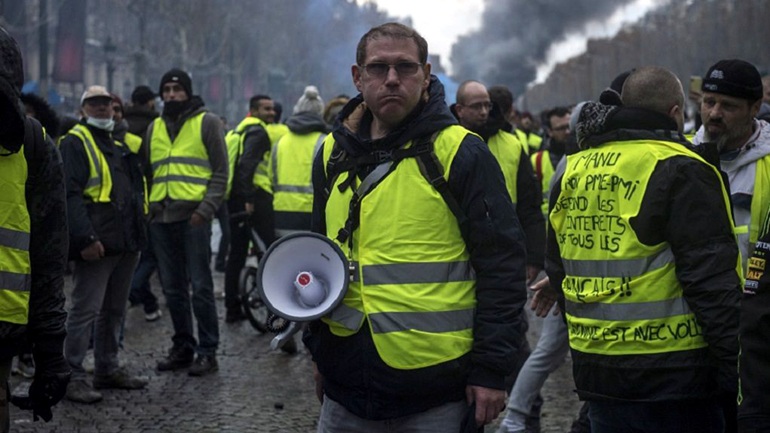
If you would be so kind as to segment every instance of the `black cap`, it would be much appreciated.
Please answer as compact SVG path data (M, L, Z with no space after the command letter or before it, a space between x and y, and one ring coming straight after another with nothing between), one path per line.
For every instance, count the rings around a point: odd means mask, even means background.
M184 89L187 94L187 96L191 98L193 96L192 87L192 83L190 75L186 72L182 70L177 68L173 68L164 74L161 80L159 88L159 94L162 94L163 85L170 82L175 82L181 85Z
M756 67L745 61L738 59L730 59L728 60L721 60L709 68L703 79L701 90L755 101L761 99L763 95L763 87L761 77Z
M142 105L153 99L157 96L148 86L144 85L138 85L133 91L131 95L131 102L134 104Z
M635 69L636 68L623 72L614 78L609 87L600 94L599 101L603 104L608 105L623 106L621 96L623 86L626 80Z

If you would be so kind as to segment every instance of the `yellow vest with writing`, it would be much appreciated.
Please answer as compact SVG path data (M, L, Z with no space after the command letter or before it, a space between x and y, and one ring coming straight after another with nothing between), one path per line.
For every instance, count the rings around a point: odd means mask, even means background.
M684 156L695 159L711 167L697 155L679 144L651 139L607 144L568 156L566 170L561 183L561 192L550 215L550 222L555 232L566 275L562 287L566 300L566 314L571 348L580 352L607 355L642 355L698 349L706 346L701 327L683 297L683 290L675 274L674 256L668 244L646 245L639 241L630 222L639 213L643 197L651 175L658 162L676 156ZM729 200L723 186L724 207L729 210ZM714 176L721 179L715 168Z
M312 166L313 160L324 139L325 135L320 132L314 132L307 134L296 134L291 132L282 137L272 148L271 155L270 171L272 178L273 206L277 219L280 212L300 212L311 213L313 201L312 172Z
M523 147L517 138L512 134L501 130L490 138L487 143L491 152L495 157L501 168L504 176L506 187L513 203L517 204L517 175Z
M347 242L340 245L350 261L357 264L356 273L341 304L323 320L335 335L345 337L356 333L366 320L380 358L389 366L399 369L416 369L435 365L455 359L469 352L472 344L475 301L475 275L469 260L469 254L455 217L438 191L431 186L421 173L416 158L406 158L361 200L360 224L352 234L352 247ZM335 179L325 210L328 236L334 239L347 220L352 191L339 192L339 185L346 180L349 173L342 173ZM460 143L469 131L459 126L451 126L440 132L434 143L436 155L446 179ZM324 162L328 161L334 145L334 138L330 134L324 142L323 153ZM361 182L357 178L352 188L357 188Z
M201 131L203 118L206 113L200 113L186 120L175 139L171 141L164 121L160 117L154 120L153 130L150 146L150 158L153 174L153 183L150 195L150 202L159 202L168 197L173 200L196 201L202 201L205 196L208 184L212 173L207 150L203 142Z
M0 157L0 226L0 321L23 325L28 322L29 301L31 282L31 269L29 253L30 231L30 222L25 195L25 187L28 174L28 170L23 147L18 152ZM0 153L8 152L0 145Z

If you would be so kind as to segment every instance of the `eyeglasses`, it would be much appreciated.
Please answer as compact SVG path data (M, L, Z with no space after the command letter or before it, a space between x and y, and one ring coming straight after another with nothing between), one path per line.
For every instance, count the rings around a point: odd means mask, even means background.
M383 78L387 76L391 67L395 69L398 76L401 77L406 77L415 75L423 64L414 62L401 62L394 64L380 63L376 62L364 65L360 65L366 72L370 76L376 78Z
M480 111L485 108L488 112L492 109L493 105L491 102L475 102L477 103L469 104L470 105L459 104L465 107L469 108L475 111Z

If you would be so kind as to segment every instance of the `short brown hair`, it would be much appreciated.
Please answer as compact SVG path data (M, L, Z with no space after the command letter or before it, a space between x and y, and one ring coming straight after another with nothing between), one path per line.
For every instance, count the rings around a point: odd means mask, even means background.
M360 38L356 51L356 63L363 66L366 56L366 50L369 42L381 38L386 37L396 39L411 39L417 44L419 61L423 65L427 63L428 49L427 41L415 30L405 25L394 22L389 22L372 28Z

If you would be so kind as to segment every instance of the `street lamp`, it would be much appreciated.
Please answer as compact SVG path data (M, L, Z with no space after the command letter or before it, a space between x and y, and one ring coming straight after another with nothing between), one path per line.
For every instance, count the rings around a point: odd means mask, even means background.
M117 49L116 45L112 42L111 36L108 36L103 46L104 51L107 74L107 87L110 92L114 92L113 87L113 77L115 70L114 59L114 55Z

